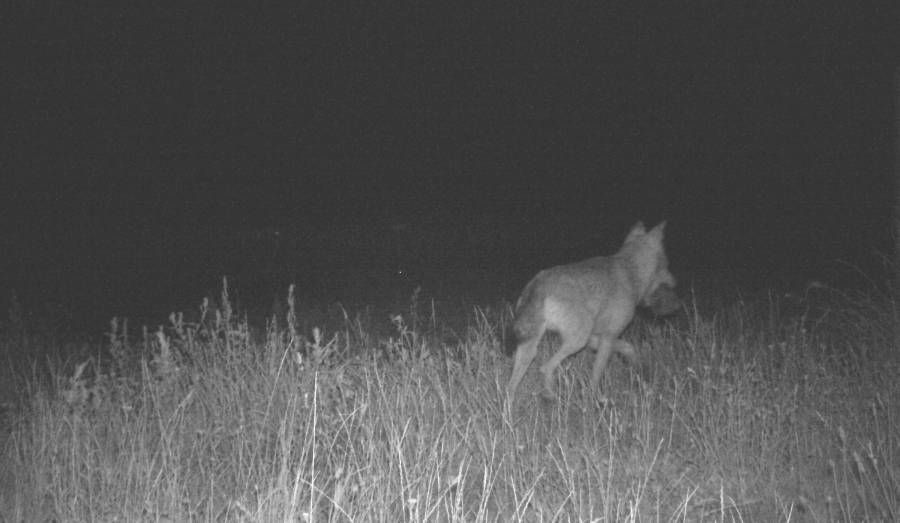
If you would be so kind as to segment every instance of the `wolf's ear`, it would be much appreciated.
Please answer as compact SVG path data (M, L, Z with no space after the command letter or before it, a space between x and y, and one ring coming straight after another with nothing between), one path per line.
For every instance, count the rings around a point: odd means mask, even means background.
M651 230L649 234L657 236L662 239L664 232L665 227L667 222L663 220Z
M633 225L625 241L628 242L646 234L646 230L644 225L642 221L638 221L635 225Z

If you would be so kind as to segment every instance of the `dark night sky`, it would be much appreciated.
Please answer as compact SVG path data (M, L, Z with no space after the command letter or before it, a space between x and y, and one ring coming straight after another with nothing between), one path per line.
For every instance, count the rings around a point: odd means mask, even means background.
M64 281L102 282L115 293L136 292L135 280L151 283L163 256L169 271L202 266L188 246L213 242L228 230L278 229L330 245L329 237L379 236L397 222L432 238L465 230L495 231L492 245L452 243L454 270L510 267L510 281L497 285L502 295L538 267L612 249L635 220L669 219L670 259L687 274L755 265L763 282L769 273L813 275L838 258L861 263L888 245L895 112L892 82L896 60L897 7L861 8L848 3L733 7L711 3L662 11L632 7L630 2L559 8L538 1L495 7L457 3L350 3L346 5L257 3L242 10L189 1L173 10L164 6L89 8L70 3L27 2L4 7L8 15L0 17L6 106L2 111L3 284L41 292ZM228 264L214 261L207 272L228 269Z

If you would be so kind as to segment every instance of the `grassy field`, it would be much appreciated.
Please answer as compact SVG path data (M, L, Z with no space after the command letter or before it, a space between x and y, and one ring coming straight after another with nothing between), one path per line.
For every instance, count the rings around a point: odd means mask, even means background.
M563 364L556 403L539 400L536 368L527 376L518 398L508 403L503 391L513 362L502 350L510 307L451 310L417 296L394 318L372 310L318 312L298 300L265 327L251 328L224 296L188 321L174 314L161 329L129 331L125 321L113 321L102 343L69 347L29 329L13 302L2 332L3 480L0 489L2 521L895 521L900 519L900 391L897 317L889 300L817 288L789 300L765 294L741 300L689 298L685 313L664 321L639 318L626 333L653 370L645 382L619 360L613 361L604 387L615 404L603 409L588 388L591 356L584 351Z

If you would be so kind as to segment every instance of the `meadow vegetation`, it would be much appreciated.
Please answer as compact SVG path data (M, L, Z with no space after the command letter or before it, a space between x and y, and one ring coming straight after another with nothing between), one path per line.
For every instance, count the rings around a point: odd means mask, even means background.
M626 332L652 370L644 382L622 361L612 361L604 387L614 404L604 409L589 390L591 355L584 351L562 365L556 403L541 401L536 367L531 370L514 402L504 396L513 361L502 351L511 312L508 304L451 311L417 293L398 315L370 309L317 308L291 293L263 325L251 325L243 311L233 310L226 285L219 298L186 315L174 314L159 328L135 328L122 319L112 319L102 342L70 346L32 329L13 297L0 336L2 347L3 480L0 490L3 521L895 521L900 519L900 393L897 316L891 301L876 294L850 295L820 286L790 300L771 294L729 299L688 295L685 311L664 321L640 317Z

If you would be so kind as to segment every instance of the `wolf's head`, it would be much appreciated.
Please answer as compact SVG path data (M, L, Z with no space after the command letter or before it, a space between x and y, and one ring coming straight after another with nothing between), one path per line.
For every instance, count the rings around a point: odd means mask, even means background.
M643 223L639 222L633 226L626 239L621 252L629 257L640 291L639 304L650 309L655 315L664 315L672 313L680 309L681 304L675 292L676 281L673 275L668 271L668 262L663 243L663 239L666 222L664 220L648 232L645 228Z

